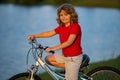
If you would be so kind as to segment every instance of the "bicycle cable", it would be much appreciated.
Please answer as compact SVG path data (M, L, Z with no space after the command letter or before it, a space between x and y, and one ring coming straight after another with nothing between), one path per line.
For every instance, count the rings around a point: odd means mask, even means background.
M29 62L28 64L29 60L28 62L29 58L29 55L32 49L32 53L34 48L35 49L34 45L32 43L32 48L29 49L27 53L26 63L27 67L27 71L28 70L28 66Z
M30 48L27 54L27 59L26 57L27 61L26 59L27 70L28 68L29 60L29 56L30 52L32 52L34 60L37 61L37 55L39 58L39 55L36 47L32 44L31 43L32 47L33 48ZM41 51L40 50L40 52L41 52Z

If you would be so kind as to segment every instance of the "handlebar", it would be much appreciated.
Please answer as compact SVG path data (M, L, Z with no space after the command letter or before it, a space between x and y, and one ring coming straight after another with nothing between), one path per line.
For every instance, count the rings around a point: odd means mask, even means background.
M26 63L28 67L28 61L29 53L33 52L32 53L32 54L35 60L37 61L38 57L41 58L42 58L43 51L44 51L49 47L44 47L40 44L38 44L36 39L33 39L29 41L29 44L33 45L32 46L29 50L27 54L27 62ZM50 53L54 54L54 51L50 51ZM38 53L38 51L39 51L39 52Z
M40 44L38 44L36 39L35 38L31 40L30 39L29 44L32 44L32 47L34 44L34 48L37 49L41 49L45 50L49 47L44 47ZM56 52L52 51L48 51L53 54Z

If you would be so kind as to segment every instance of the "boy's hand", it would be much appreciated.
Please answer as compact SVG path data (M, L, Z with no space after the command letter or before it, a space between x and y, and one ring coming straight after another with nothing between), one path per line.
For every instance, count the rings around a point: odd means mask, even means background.
M50 48L46 48L45 52L46 51L48 53L49 53L51 49Z
M31 35L26 38L29 40L31 40L35 38L35 36L33 35Z
M54 53L53 49L48 47L49 48L47 48L44 50L48 53L53 53L54 55Z

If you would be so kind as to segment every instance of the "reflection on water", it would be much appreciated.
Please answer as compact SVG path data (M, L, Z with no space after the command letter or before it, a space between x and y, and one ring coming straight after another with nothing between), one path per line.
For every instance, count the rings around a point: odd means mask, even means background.
M41 32L53 29L57 26L56 19L56 7L48 6L27 7L26 7L11 5L0 5L0 46L0 72L0 76L1 80L5 80L10 76L19 72L23 72L26 68L26 55L28 50L30 46L27 41L26 37L30 34L40 33ZM120 10L114 9L94 8L87 8L75 7L78 13L79 17L79 21L83 32L82 41L83 52L89 55L91 59L91 62L96 61L104 60L116 57L120 54L120 36L119 38L120 32L120 22L119 24L120 18ZM58 37L59 36L56 36L49 39L39 39L39 41L42 45L49 46L53 46L57 44L59 44ZM30 58L30 63L32 63L34 59Z

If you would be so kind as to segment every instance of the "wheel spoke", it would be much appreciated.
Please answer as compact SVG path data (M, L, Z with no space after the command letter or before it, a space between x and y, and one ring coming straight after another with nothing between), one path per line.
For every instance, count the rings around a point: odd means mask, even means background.
M99 67L95 69L94 69L87 74L87 75L91 77L91 80L120 80L120 71L115 68L111 67Z
M93 80L119 80L120 78L119 76L112 72L108 71L101 71L93 75L92 76Z

